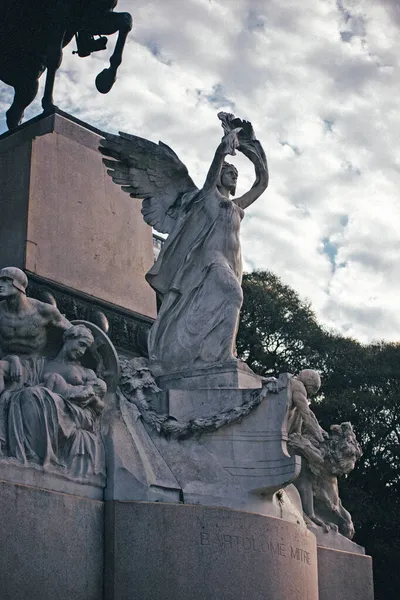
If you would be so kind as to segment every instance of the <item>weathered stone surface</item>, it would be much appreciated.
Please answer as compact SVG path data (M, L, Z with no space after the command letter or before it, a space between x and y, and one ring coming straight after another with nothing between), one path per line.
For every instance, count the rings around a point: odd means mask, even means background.
M43 486L49 489L54 482L56 490L70 492L64 480L71 478L73 490L80 482L91 497L97 497L98 489L105 486L106 465L103 442L100 433L100 418L105 405L106 392L115 393L119 378L119 363L117 354L105 332L97 326L85 321L69 322L53 304L41 302L26 296L28 280L24 272L16 267L4 267L0 272L0 470L15 482L41 485L38 470L43 469ZM31 468L26 474L19 468L21 464Z
M261 388L261 378L252 372L250 368L244 363L240 361L232 361L224 364L198 369L189 369L163 375L157 378L158 385L164 390L173 389L206 389L225 388L252 389Z
M297 508L293 509L293 503L285 501L285 493L280 491L295 479L300 469L300 457L290 456L286 450L286 420L290 399L290 378L284 375L277 379L264 380L262 389L211 389L169 390L170 400L164 413L159 412L160 406L154 408L152 398L163 397L147 366L137 359L121 363L121 388L126 402L134 404L141 419L130 417L130 429L132 440L135 446L144 422L149 436L179 485L184 503L221 506L245 510L266 515L278 516L297 522L304 522Z
M102 502L78 498L74 496L45 491L40 489L0 482L0 512L1 516L0 535L0 595L2 600L101 600L103 593L103 530L104 506Z
M373 600L374 596L373 587L372 561L370 556L318 547L318 570L319 600Z
M331 529L327 532L322 528L309 523L307 523L308 527L316 537L318 547L326 548L343 551L355 554L365 555L365 548L339 533Z
M101 133L83 123L79 124L68 115L56 113L39 119L0 139L0 205L7 217L0 220L0 267L12 264L47 279L149 317L154 317L156 313L155 295L143 277L153 263L152 231L142 220L139 205L111 183L99 158L97 149Z
M216 600L259 600L264 597L270 600L318 600L316 549L315 538L307 529L277 519L229 510L188 505L153 503L109 502L106 509L106 559L105 600L130 600L134 597L141 600Z
M7 267L0 270L0 346L1 350L0 371L0 463L4 460L26 465L32 463L36 468L39 464L44 470L60 469L61 478L69 476L75 481L94 485L105 476L104 448L98 431L100 415L104 407L103 398L107 390L107 383L96 374L108 367L108 374L104 374L111 390L115 389L118 376L118 360L115 350L105 333L95 325L84 322L69 323L55 306L25 296L28 279L23 271L14 267ZM54 354L50 349L52 332L55 336ZM93 369L85 365L85 360L89 361Z
M54 467L49 467L45 470L39 465L31 463L23 465L16 459L4 459L0 461L0 481L4 481L25 486L35 487L47 490L64 493L69 495L98 500L103 500L105 481L103 475L93 475L77 481L73 481L69 475L58 468Z
M302 466L300 474L295 483L302 499L304 513L313 527L320 526L325 531L333 530L350 539L354 536L355 530L350 513L343 506L340 499L338 489L338 476L347 474L354 469L355 463L362 453L351 425L347 422L340 425L331 425L329 436L325 431L322 439L317 439L313 433L292 433L289 437L288 446L291 453L299 454L302 458Z
M321 528L321 537L326 545L327 538L323 534L330 531L339 532L338 538L344 536L351 540L355 532L350 513L342 505L338 491L338 476L347 474L353 470L357 459L362 455L361 448L355 436L351 423L343 423L339 425L331 425L329 433L322 429L316 417L309 407L308 396L317 393L321 385L320 375L312 369L305 369L296 376L291 378L291 400L287 420L288 446L289 452L302 457L301 472L294 483L300 494L306 521L312 529ZM342 548L345 543L338 539L338 547Z
M253 390L247 390L231 388L219 388L211 389L169 389L166 395L167 401L165 411L173 418L179 421L188 421L192 419L205 418L209 418L224 411L240 406L251 401ZM160 394L161 398L164 395Z
M142 422L138 409L119 394L109 400L102 418L102 432L106 447L107 457L107 485L104 496L106 500L170 501L179 502L181 495L181 488L164 459L157 449Z

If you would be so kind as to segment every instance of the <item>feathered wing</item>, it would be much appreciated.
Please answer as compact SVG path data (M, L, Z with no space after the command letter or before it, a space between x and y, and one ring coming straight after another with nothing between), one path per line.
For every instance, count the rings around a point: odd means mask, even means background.
M111 158L103 159L104 164L108 167L107 173L111 176L114 182L121 186L123 190L135 198L143 199L142 212L145 221L159 232L170 233L176 221L176 212L173 208L177 208L183 194L197 190L185 166L171 148L161 142L157 144L140 137L120 132L120 135L105 134L105 138L100 141L100 153Z

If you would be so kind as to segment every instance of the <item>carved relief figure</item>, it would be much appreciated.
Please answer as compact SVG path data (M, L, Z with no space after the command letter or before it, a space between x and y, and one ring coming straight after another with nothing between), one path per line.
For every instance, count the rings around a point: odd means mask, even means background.
M72 325L61 315L56 307L25 297L27 278L23 272L13 267L8 267L0 271L0 297L4 298L0 305L0 340L3 357L0 362L0 446L5 457L14 458L25 464L34 462L44 466L53 465L67 467L69 475L83 478L89 473L101 473L104 468L103 452L96 431L98 419L104 406L103 397L108 387L92 370L83 366L80 361L95 341L92 332L82 324ZM63 345L55 359L45 357L48 334L51 327L56 327L63 337Z
M317 393L320 387L319 373L307 368L291 380L292 395L287 424L289 452L303 457L300 475L294 482L300 494L305 515L311 522L322 527L325 531L334 530L351 539L354 535L354 526L350 514L342 505L338 490L338 476L347 474L354 469L355 463L362 453L350 423L343 423L339 425L331 425L329 434L321 428L314 414L309 407L307 396Z
M4 406L7 456L16 458L24 464L32 461L44 466L53 465L67 467L69 474L76 477L85 476L89 473L99 473L103 471L103 456L96 433L96 424L104 405L102 400L107 388L106 384L96 376L92 370L85 368L78 362L93 342L93 336L86 327L79 325L70 327L64 334L64 344L59 354L54 361L41 360L40 366L37 370L38 384L16 389L14 386L4 392L1 399Z
M256 139L251 124L226 113L219 113L225 134L216 151L205 182L201 190L195 186L186 169L174 152L163 143L156 144L141 138L122 133L118 136L108 135L101 142L101 152L115 160L104 160L114 181L133 197L143 199L142 211L145 221L159 231L169 234L155 264L147 274L146 278L157 294L161 307L149 337L149 353L152 363L158 363L164 372L193 367L201 367L235 360L235 342L239 313L242 302L242 265L239 232L244 212L262 193L268 185L268 173L265 155L261 145ZM237 169L224 161L227 154L234 154L237 148L254 163L256 178L253 187L241 197L233 199L237 181Z
M26 297L27 278L24 272L14 267L7 267L0 270L0 355L2 359L7 358L2 370L9 377L12 382L18 383L23 379L24 371L34 368L35 358L42 356L46 349L49 332L55 328L62 332L72 325L61 314L55 306ZM29 374L25 372L25 376L29 384ZM7 368L7 374L3 370Z
M331 529L339 532L350 539L354 536L354 526L350 514L342 505L338 491L338 477L349 473L354 469L355 463L362 453L350 423L343 423L339 425L331 425L329 437L323 443L317 444L314 440L299 434L292 434L288 444L291 451L303 457L301 474L294 483L300 494L305 515L314 523L321 526L327 531Z
M322 442L328 434L321 428L314 414L309 407L308 396L316 395L321 386L321 382L319 374L315 370L309 369L305 369L296 376L291 379L291 405L288 417L287 430L289 436L293 433L307 433L313 436L318 441Z
M99 379L93 370L83 367L80 362L86 352L95 341L92 332L83 325L76 325L71 327L64 332L64 343L57 357L53 360L46 363L44 367L43 380L45 387L82 408L88 408L94 417L100 415L104 407L103 397L107 390L107 385L103 380Z
M46 363L44 367L43 382L46 388L62 396L65 400L69 400L82 408L88 408L94 419L101 414L104 407L103 397L107 390L107 385L103 380L98 378L95 372L82 366L80 362L85 353L94 343L93 333L83 325L74 325L64 332L64 343L57 357L53 360Z
M127 36L132 27L132 19L129 13L114 13L118 0L33 0L2 0L0 8L0 79L15 89L14 101L6 114L8 128L16 127L22 120L25 108L35 99L38 89L38 79L47 68L47 76L42 104L44 111L54 109L53 92L56 72L62 62L62 50L77 33L77 54L82 57L88 56L93 52L105 49L107 42L105 36L95 40L94 36L119 33L115 49L110 59L110 67L102 71L96 78L96 88L102 93L109 92L115 82L117 70L122 60L122 54Z

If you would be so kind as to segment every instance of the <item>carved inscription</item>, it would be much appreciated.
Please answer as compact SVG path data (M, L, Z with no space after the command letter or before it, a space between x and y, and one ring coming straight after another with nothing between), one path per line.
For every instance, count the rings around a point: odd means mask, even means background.
M269 540L264 537L259 537L251 536L248 537L237 535L224 534L220 532L216 533L200 532L200 546L218 547L220 549L232 549L241 552L250 552L268 554L275 556L297 561L311 566L311 553L303 549L286 543Z

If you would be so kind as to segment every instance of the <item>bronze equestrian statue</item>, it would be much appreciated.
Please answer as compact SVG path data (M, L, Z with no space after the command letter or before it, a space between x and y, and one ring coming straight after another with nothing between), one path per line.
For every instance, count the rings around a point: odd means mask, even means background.
M119 0L0 0L0 79L15 89L14 101L6 114L8 129L15 128L22 120L26 107L33 101L37 94L40 77L47 68L47 74L42 106L46 113L54 109L53 92L56 71L61 66L63 48L76 36L78 56L87 56L95 51L105 49L107 41L106 36L118 32L118 37L114 51L110 59L110 67L102 71L96 78L96 88L102 93L108 93L115 82L117 70L122 60L122 54L128 34L132 28L132 18L130 14L113 12Z

